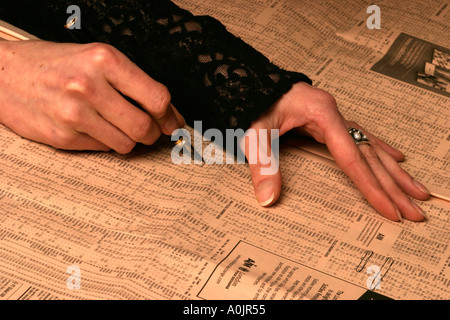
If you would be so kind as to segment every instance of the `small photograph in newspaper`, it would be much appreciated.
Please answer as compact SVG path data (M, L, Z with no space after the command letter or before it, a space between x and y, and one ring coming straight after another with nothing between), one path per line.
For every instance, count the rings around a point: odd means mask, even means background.
M450 50L445 48L407 34L401 33L394 42L382 59L372 66L371 70L402 81L409 83L434 92L450 97Z

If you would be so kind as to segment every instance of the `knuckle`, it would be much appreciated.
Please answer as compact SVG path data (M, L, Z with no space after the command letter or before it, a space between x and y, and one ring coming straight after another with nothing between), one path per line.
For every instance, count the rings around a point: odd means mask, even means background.
M137 143L131 140L129 138L128 141L124 141L126 142L119 144L121 145L114 149L116 151L121 154L127 154L131 152L134 148L136 144Z
M380 160L376 152L372 147L366 146L365 145L366 150L364 151L364 155L366 159L369 164L373 164Z
M82 123L83 119L83 113L82 109L79 104L75 103L71 103L64 105L59 111L57 115L58 120L67 125L75 126Z
M169 107L171 99L171 96L169 91L166 86L160 84L156 86L155 85L152 91L153 97L153 101L154 101L152 106L154 114L162 116L166 113Z
M358 168L361 164L361 161L363 161L361 157L355 157L347 160L347 162L343 164L341 164L341 166L344 172L351 172Z
M151 130L152 125L150 117L141 117L139 120L135 121L131 131L130 136L134 141L138 141L140 142L144 140L149 134Z
M318 93L316 97L316 103L326 110L337 110L337 104L335 99L334 96L327 92L320 89L319 89Z
M113 46L103 43L94 43L90 44L87 50L88 60L89 61L95 64L106 65L104 64L114 63L114 62L116 58L116 50Z
M72 146L76 139L76 133L66 131L62 130L52 130L49 137L48 138L49 144L53 147L59 149L64 149L69 148Z
M93 87L92 81L90 80L88 76L80 75L79 75L67 78L63 86L64 86L64 90L68 93L72 94L74 93L79 94L83 96L88 96L92 94L94 90Z
M359 151L357 146L352 152L348 154L339 161L339 165L347 174L352 172L359 171L359 169L365 161L364 158L365 158L360 149Z
M329 93L319 88L315 88L312 95L311 94L310 99L309 110L311 119L315 121L320 121L324 122L329 121L336 118L339 112L337 106L335 98Z

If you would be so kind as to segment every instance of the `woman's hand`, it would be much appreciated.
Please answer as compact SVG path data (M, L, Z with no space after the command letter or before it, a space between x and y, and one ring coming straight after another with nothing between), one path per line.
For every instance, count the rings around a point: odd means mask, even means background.
M120 153L129 153L137 142L149 145L155 142L162 133L169 135L177 128L184 126L184 119L170 103L170 95L166 87L152 79L125 56L111 46L99 43L85 44L65 44L42 41L0 41L0 122L21 136L62 149L79 150L114 150ZM124 98L128 97L137 102L144 110L138 108Z
M430 194L425 187L416 181L399 166L398 161L403 161L404 155L364 130L355 123L345 120L338 110L334 98L323 90L313 87L305 83L297 83L268 110L252 123L251 128L257 131L261 129L279 129L280 136L290 130L294 130L312 137L319 142L326 144L335 161L350 178L373 207L384 216L395 221L401 221L403 217L415 221L424 220L426 216L421 209L409 199L408 195L420 200L427 200ZM249 164L257 198L263 206L273 205L280 196L282 184L280 170L272 175L261 175L261 169L269 166L257 162ZM370 140L370 145L363 144L357 145L348 132L349 126L362 130ZM247 159L250 148L247 144L246 153Z

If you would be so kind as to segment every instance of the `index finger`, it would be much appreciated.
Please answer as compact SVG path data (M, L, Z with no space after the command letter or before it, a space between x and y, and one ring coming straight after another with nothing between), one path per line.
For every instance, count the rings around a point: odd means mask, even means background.
M171 97L167 87L153 79L123 54L118 51L102 45L97 48L96 56L99 61L104 63L104 75L106 79L113 87L124 95L137 102L144 110L148 112L158 125L164 134L171 135L173 131L183 126L184 124L181 116L171 104Z

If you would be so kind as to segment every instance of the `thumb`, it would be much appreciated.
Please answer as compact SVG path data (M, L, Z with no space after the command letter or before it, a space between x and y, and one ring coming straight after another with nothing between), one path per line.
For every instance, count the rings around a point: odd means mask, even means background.
M254 187L255 195L257 199L262 206L269 206L275 203L278 199L281 193L282 178L279 168L279 161L278 157L279 151L279 129L273 129L269 130L264 128L257 129L255 128L249 128L241 141L241 150L243 150L248 162L251 175Z

